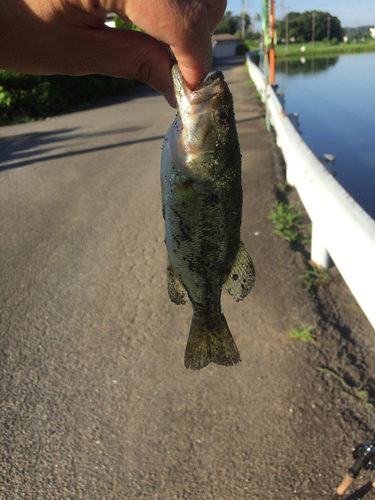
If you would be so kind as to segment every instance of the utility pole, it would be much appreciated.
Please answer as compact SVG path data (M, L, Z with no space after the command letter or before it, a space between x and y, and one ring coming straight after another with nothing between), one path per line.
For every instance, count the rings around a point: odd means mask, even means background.
M242 38L244 41L245 37L245 0L242 0L242 11L241 18L242 34Z
M312 48L314 48L315 31L315 20L316 12L312 12Z
M284 0L281 0L281 7L282 15L282 19L284 19L285 27L285 50L288 51L288 22L287 13L288 7L285 8L285 5Z
M286 46L285 48L287 52L288 50L288 41L289 37L288 32L288 7L287 5L286 10L287 10L285 18L285 42Z
M270 77L270 81L271 85L274 85L275 81L275 50L274 46L275 26L275 0L271 0L270 26L270 30L271 44L269 52Z
M327 21L328 21L327 24L327 45L331 44L330 43L330 18L331 20L330 16L328 16Z

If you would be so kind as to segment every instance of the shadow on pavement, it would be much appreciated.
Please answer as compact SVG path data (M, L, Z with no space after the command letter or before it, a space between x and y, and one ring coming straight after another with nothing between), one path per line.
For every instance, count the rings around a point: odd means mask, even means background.
M236 120L236 124L252 121L257 120L264 118L265 118L265 114L261 114L261 115L253 117L240 120Z
M113 96L107 97L99 101L88 103L74 107L60 114L63 115L94 109L110 106L123 103L130 101L134 99L150 97L156 97L161 95L158 92L146 84L140 82L138 86L124 94Z
M245 61L245 56L241 55L241 56L226 57L224 58L214 59L213 63L212 70L215 70L219 69L223 71L230 69L234 66L242 65Z
M35 163L53 160L60 158L68 157L115 148L128 146L133 144L163 139L165 135L151 137L127 141L117 142L114 144L106 144L102 146L77 150L73 150L55 154L45 155L47 153L65 147L64 142L69 140L76 139L117 134L124 134L128 132L133 132L141 129L144 127L127 127L106 132L101 131L97 133L79 134L73 133L79 129L75 128L60 129L52 131L27 133L11 137L0 138L0 172L6 170L24 167Z
M132 144L164 139L164 134L152 137L103 145L92 148L60 152L56 151L67 147L67 141L76 140L81 138L86 139L90 137L118 134L124 134L137 131L145 127L127 127L106 132L101 131L96 133L79 134L79 126L70 128L39 132L31 132L8 137L0 138L0 171L24 167L35 163L84 154L113 148L124 147ZM139 98L160 96L155 90L144 84L137 87L127 94L106 99L83 108L70 110L68 113L114 105ZM217 59L213 61L212 72L217 69L226 70L243 63L245 56L237 56L233 57ZM237 123L258 118L258 117L238 121Z

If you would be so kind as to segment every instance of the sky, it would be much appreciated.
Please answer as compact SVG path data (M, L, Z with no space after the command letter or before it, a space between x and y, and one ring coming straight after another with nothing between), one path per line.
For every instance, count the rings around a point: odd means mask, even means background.
M282 18L282 4L284 4L284 10L289 12L293 11L302 13L302 12L314 10L328 12L332 15L337 17L341 22L341 27L354 27L366 25L375 25L375 0L275 0L276 18ZM244 0L245 8L252 18L257 13L261 13L262 9L262 0ZM242 0L227 0L227 10L231 11L235 14L240 14L242 7Z

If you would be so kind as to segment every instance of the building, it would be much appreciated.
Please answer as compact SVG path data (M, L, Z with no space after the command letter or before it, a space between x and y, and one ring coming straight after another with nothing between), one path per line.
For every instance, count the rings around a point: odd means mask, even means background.
M212 36L213 54L214 58L217 59L219 58L235 56L237 47L241 42L241 38L235 36L230 34L217 34Z

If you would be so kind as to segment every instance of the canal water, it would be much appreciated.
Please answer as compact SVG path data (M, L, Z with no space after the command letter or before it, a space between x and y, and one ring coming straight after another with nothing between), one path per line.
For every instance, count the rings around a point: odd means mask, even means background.
M284 101L284 108L306 143L314 153L336 177L338 181L359 204L375 219L375 52L370 53L347 55L331 58L304 59L301 52L302 60L276 61L276 82L279 86L277 92ZM324 155L332 155L336 158L327 164Z

